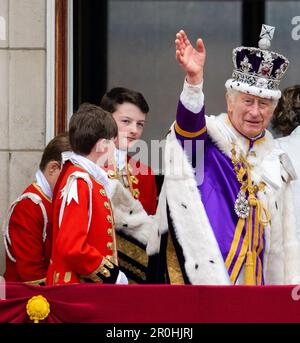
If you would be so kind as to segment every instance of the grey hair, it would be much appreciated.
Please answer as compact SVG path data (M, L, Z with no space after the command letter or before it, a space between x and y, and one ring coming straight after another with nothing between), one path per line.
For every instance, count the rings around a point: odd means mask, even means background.
M229 87L226 91L226 95L230 98L231 98L231 99L234 103L237 97L240 92L238 90L230 88Z
M227 88L226 92L227 96L231 99L234 104L235 102L237 97L239 93L243 93L235 89L229 88ZM278 99L270 99L271 101L272 107L273 112L276 107L278 102Z

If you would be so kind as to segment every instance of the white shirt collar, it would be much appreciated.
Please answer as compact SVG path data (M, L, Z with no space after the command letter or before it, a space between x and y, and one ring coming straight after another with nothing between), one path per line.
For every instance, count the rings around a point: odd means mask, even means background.
M45 176L41 170L39 169L36 173L35 175L37 183L37 184L42 190L45 195L51 199L52 199L53 194L50 186Z
M62 153L62 161L63 165L67 160L69 160L74 164L78 164L91 175L97 180L97 182L101 183L105 189L106 193L110 196L110 191L109 180L106 172L100 167L95 163L83 156L77 154L73 152L68 151Z
M123 170L125 168L127 156L127 150L125 150L115 149L115 157L116 163L118 170Z
M295 135L300 135L300 125L298 126L292 131L290 135L297 136Z

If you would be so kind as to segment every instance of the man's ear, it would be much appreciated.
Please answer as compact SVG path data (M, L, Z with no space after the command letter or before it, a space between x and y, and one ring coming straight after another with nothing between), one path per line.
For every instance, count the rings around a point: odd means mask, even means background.
M48 163L46 167L46 170L47 168L49 174L52 175L56 172L58 171L56 170L60 170L60 163L57 161L53 160L49 162Z
M104 153L106 148L106 139L102 138L103 139L99 139L96 144L95 147L96 152L99 153Z
M227 113L230 114L232 113L234 104L233 101L233 97L229 95L227 94L229 93L226 93L226 97L227 109Z

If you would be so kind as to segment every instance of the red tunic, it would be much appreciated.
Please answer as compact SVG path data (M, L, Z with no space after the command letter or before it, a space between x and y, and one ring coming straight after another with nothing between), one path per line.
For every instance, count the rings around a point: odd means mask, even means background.
M128 156L127 157L127 162L123 172L119 172L116 167L117 166L112 165L106 168L109 177L119 179L124 186L129 189L134 198L139 200L148 215L152 215L156 213L157 191L155 176L151 168L148 166ZM146 283L148 278L151 279L151 276L148 271L148 257L146 253L144 245L121 231L117 232L119 266L121 269L127 276L130 284L140 283Z
M24 191L23 195L30 193L38 196L45 210L47 224L45 241L43 235L45 220L42 207L29 198L18 199L8 223L5 239L8 251L6 251L6 270L4 276L7 281L16 281L38 283L45 281L46 274L51 254L51 230L52 222L51 218L52 206L51 199L48 198L36 184L32 184ZM16 262L14 262L8 257L9 253Z
M81 282L82 277L86 277L96 271L102 262L104 257L117 265L117 256L115 234L110 203L103 186L99 183L81 167L73 165L71 162L67 162L64 166L54 192L53 203L53 241L52 254L47 276L47 284L53 284L76 283ZM76 196L67 201L64 209L60 226L59 225L60 212L63 205L63 200L64 188L74 175L77 173L75 180L77 190L78 200ZM82 177L83 174L91 181L92 187L90 188L87 180ZM72 192L65 191L69 196ZM79 172L82 176L77 176Z
M107 171L110 178L119 178L123 177L122 183L127 187L128 187L132 195L141 202L147 214L152 215L156 213L157 191L155 179L155 175L150 167L134 159L127 155L127 163L125 167L126 174L123 176L120 175L115 166L112 165L106 168Z

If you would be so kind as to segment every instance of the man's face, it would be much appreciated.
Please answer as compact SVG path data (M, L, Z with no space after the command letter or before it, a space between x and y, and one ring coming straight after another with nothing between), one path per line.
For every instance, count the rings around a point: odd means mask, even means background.
M117 148L122 149L120 150L125 150L132 146L136 140L140 139L144 129L145 119L146 115L135 105L130 103L125 103L118 105L117 110L114 112L112 114L117 124L118 128L118 138L116 144Z
M231 96L227 96L227 101L228 115L231 122L235 129L245 136L251 138L258 136L268 125L273 114L274 106L272 100L263 98L248 94L239 92L235 95Z

